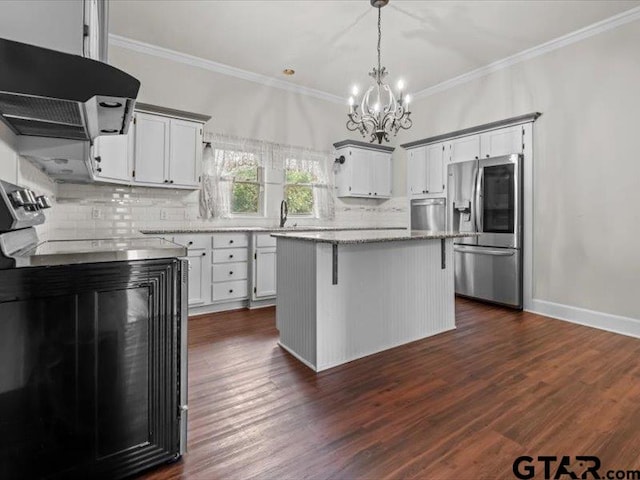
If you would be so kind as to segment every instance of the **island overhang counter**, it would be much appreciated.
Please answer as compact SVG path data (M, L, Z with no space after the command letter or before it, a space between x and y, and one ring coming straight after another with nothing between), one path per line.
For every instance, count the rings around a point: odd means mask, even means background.
M320 371L391 348L447 331L455 328L453 249L453 238L469 236L469 233L398 230L362 230L358 231L273 233L277 243L277 282L276 325L280 335L279 345L313 370Z

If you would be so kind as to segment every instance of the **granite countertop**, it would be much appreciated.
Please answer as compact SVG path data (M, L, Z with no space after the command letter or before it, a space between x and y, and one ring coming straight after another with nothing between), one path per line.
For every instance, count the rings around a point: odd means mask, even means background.
M187 255L187 251L185 247L176 244L159 238L152 238L137 237L131 238L94 239L80 240L54 240L42 242L34 248L13 257L16 261L16 267L45 266L120 261L156 259L163 258L183 257Z
M303 232L326 231L351 231L374 230L399 230L403 231L408 229L401 227L333 227L311 226L287 226L283 227L211 227L205 228L183 229L147 230L140 230L140 233L157 235L176 234L205 233L222 233L245 232Z
M392 231L388 230L384 231L368 229L370 230L352 231L322 232L317 232L299 233L295 232L287 233L275 233L271 235L272 237L308 241L320 243L343 244L356 244L382 242L422 240L458 238L473 236L477 236L477 233L441 231L409 230Z

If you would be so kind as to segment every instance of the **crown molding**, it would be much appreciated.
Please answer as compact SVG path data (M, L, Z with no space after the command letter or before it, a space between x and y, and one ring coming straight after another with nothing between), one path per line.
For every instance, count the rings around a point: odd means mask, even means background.
M495 72L550 52L607 31L636 20L640 19L640 7L636 7L570 33L539 45L458 76L452 78L418 92L414 95L414 99L423 98L445 91L462 84L467 83Z
M289 82L238 68L210 60L150 44L114 34L109 34L109 45L115 46L157 57L196 67L259 84L328 101L333 103L346 104L344 98L319 90L294 84Z
M640 7L636 7L565 35L505 58L486 65L419 91L414 95L414 99L424 98L447 90L525 61L607 31L636 20L640 19ZM263 85L320 99L338 104L345 104L344 98L327 92L294 84L289 82L206 59L113 34L109 34L109 44L134 51L170 60Z

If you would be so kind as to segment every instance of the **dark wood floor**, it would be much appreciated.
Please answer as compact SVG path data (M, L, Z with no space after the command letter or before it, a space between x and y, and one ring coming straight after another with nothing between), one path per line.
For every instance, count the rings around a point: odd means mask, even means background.
M189 452L181 462L154 471L146 478L233 479L347 479L358 478L485 479L514 478L511 465L518 455L595 455L601 457L602 469L640 469L640 340L526 313L521 313L458 299L457 304L457 330L383 352L316 375L276 345L275 309L241 311L197 317L190 320L190 397ZM584 471L574 462L576 472Z

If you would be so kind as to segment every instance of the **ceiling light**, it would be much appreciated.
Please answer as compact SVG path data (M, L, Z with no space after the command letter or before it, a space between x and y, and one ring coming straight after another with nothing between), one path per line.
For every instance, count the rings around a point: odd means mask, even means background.
M282 73L285 75L290 76L294 75L296 71L290 68L285 68Z
M389 132L395 136L400 129L408 129L413 125L408 107L410 99L408 95L403 98L404 81L398 81L399 96L396 100L388 84L382 83L388 73L385 67L381 67L381 58L380 47L382 34L381 29L381 8L387 4L389 0L370 0L371 5L378 10L378 36L377 51L378 65L369 74L375 81L364 94L360 102L350 99L347 127L350 131L359 131L363 137L370 136L370 142L377 140L380 145L384 141L389 141ZM355 86L352 92L354 97L357 97L357 89Z

